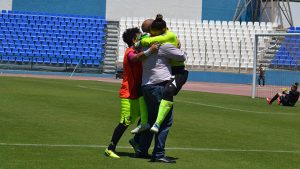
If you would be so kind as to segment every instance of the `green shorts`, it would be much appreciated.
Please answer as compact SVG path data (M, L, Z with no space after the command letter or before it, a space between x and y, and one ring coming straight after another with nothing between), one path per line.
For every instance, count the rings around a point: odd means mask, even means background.
M140 116L140 112L139 101L138 99L127 99L121 98L121 111L120 116L121 114L120 123L127 125L129 125L135 123L136 119Z

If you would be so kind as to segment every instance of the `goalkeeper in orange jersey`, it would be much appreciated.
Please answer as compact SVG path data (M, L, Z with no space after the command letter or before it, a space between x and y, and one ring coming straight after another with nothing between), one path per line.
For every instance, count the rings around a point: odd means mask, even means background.
M137 40L141 33L138 28L132 28L126 30L123 34L123 41L129 46L126 50L124 55L123 66L124 72L122 84L119 93L121 101L121 117L119 123L115 129L112 137L111 142L108 147L105 151L105 155L115 158L121 158L117 154L115 150L118 143L123 134L130 124L134 123L136 119L139 115L147 115L147 108L143 98L141 90L142 76L142 64L140 60L144 57L149 56L152 52L156 52L158 49L158 45L152 45L147 51L137 53L137 51L133 48L134 44ZM147 123L147 118L141 118L146 120L146 121L141 121L142 124Z

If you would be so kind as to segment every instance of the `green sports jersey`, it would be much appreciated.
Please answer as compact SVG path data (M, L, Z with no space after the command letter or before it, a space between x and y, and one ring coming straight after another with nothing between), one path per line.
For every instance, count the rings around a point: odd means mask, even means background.
M143 33L145 34L142 34L139 40L146 39L144 38L149 38L150 37L148 33Z
M152 37L148 37L142 38L141 43L142 46L150 46L155 43L166 44L174 44L172 45L177 46L178 44L178 40L175 33L172 32L167 30L164 34L158 36Z
M174 46L178 46L178 40L176 34L173 32L168 30L163 34L158 36L152 37L145 37L141 39L141 46L148 47L146 46L150 46L155 43L159 43L163 45L164 44L173 44ZM181 61L171 60L171 66L184 66L184 62Z

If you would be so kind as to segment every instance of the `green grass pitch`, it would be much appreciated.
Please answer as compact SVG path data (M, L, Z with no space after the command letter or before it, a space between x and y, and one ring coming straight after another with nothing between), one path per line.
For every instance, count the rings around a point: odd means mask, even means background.
M121 159L112 159L104 156L103 151L110 140L113 131L119 120L119 101L118 94L119 84L115 84L92 81L83 81L4 77L0 77L0 169L118 169L193 169L198 168L213 169L295 169L300 167L300 103L295 107L283 107L275 104L269 107L263 99L252 99L248 97L183 91L175 98L174 115L174 122L169 134L166 147L171 149L166 149L166 155L178 158L176 164L151 163L144 159L132 159L133 151L129 146L128 141L132 136L129 132L133 127L132 125L121 139L117 151L121 154Z

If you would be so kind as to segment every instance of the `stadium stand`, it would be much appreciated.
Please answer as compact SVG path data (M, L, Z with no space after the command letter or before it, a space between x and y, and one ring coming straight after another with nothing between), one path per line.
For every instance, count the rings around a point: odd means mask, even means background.
M260 22L251 22L211 21L203 20L202 22L194 20L166 18L167 25L170 30L176 33L182 45L182 49L186 51L188 55L186 63L188 66L193 67L209 66L215 68L238 68L240 63L242 68L247 69L253 67L252 57L253 59L253 51L254 33L273 33L278 24ZM124 52L126 47L122 39L122 32L124 32L126 28L139 27L144 20L144 18L130 17L122 17L120 21L119 51L118 61L122 63ZM259 47L264 48L268 42L268 37L259 42Z
M286 36L281 44L280 48L279 49L274 57L271 62L271 66L273 67L291 68L296 68L300 66L300 40L299 36ZM291 27L288 29L288 33L300 33L300 27Z
M0 59L1 63L21 64L28 64L30 63L57 66L72 65L76 65L79 63L84 66L90 66L97 67L103 62L105 49L104 47L105 41L105 27L107 23L104 17L97 16L93 17L89 17L74 15L64 15L30 12L10 11L2 10L0 17Z

